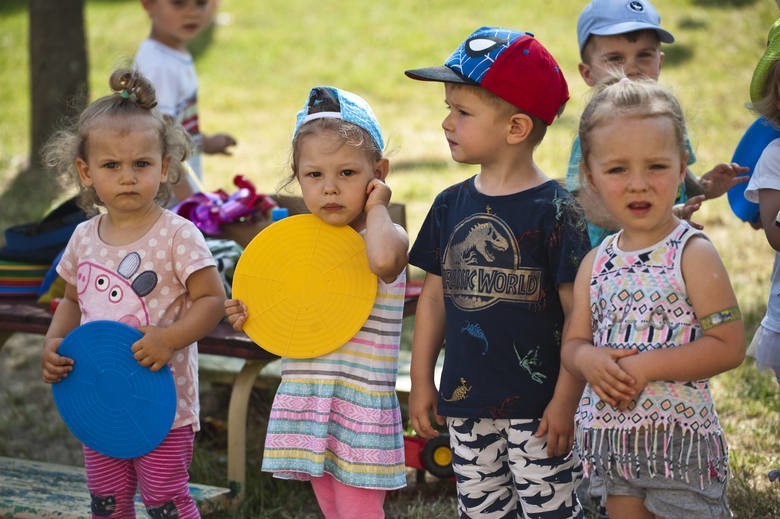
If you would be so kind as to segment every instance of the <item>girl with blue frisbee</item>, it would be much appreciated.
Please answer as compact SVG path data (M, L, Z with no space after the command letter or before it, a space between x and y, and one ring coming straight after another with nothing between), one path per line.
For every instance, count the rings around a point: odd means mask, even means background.
M176 412L170 432L155 449L135 458L119 458L83 446L88 487L92 498L91 506L93 517L135 517L135 491L140 488L141 498L152 517L194 518L200 516L188 487L188 470L192 457L195 432L199 429L199 409L197 340L210 332L219 322L225 296L224 289L213 258L201 233L191 222L164 208L174 183L180 179L191 142L182 127L169 122L156 108L156 95L151 83L136 71L119 68L110 77L111 94L94 101L81 114L75 126L55 134L44 150L45 159L59 174L79 182L81 208L94 216L76 228L56 269L67 285L46 334L42 358L43 381L57 385L75 369L90 369L89 363L78 363L57 353L64 337L81 324L96 321L117 321L134 327L144 335L130 347L137 363L154 371L169 365L176 387Z

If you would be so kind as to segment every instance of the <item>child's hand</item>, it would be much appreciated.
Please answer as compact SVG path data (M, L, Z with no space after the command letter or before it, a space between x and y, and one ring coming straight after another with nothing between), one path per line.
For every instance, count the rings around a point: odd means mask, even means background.
M46 338L45 341L41 361L42 374L44 382L49 383L54 383L58 382L67 376L70 371L72 371L74 363L73 359L62 356L57 354L57 350L63 338Z
M576 411L576 407L573 408L561 399L554 396L544 410L540 424L534 435L539 438L547 434L547 453L549 457L562 456L570 452L573 446L574 436L574 414Z
M438 436L439 432L432 426L430 418L432 413L436 422L439 426L443 426L445 422L443 417L437 414L437 406L438 394L435 386L432 382L428 385L413 384L409 396L409 410L410 424L418 435L425 439L430 439Z
M705 195L698 195L688 199L684 204L678 204L673 207L672 212L676 217L687 221L693 227L700 230L704 227L690 220L691 216L701 207L701 203L705 200Z
M203 136L202 143L202 148L205 154L217 154L232 155L228 148L237 144L237 142L231 135L224 133L218 133L207 136Z
M625 411L633 400L643 391L650 381L642 368L644 363L640 355L633 355L635 356L625 357L617 361L618 365L634 379L633 387L634 393L634 397L627 399L622 399L616 407L621 411Z
M225 312L229 322L235 331L242 331L245 322L248 316L246 308L242 301L237 299L227 299L224 304Z
M390 188L381 179L373 178L366 187L367 199L365 205L365 212L368 212L373 206L382 206L386 207L389 205L392 193Z
M635 379L619 365L618 361L625 357L636 355L639 351L635 349L618 349L603 347L594 347L590 348L583 348L581 366L581 372L599 398L616 408L620 401L626 400L630 401L635 396L634 387Z
M137 330L144 334L142 338L135 342L131 348L135 358L143 367L149 367L151 371L157 371L167 364L175 351L175 347L167 337L164 329L153 326L137 327Z
M732 187L738 184L749 181L749 177L745 174L749 171L749 167L743 167L736 163L722 163L717 165L710 171L701 176L699 180L706 199L713 199L721 196L725 193Z

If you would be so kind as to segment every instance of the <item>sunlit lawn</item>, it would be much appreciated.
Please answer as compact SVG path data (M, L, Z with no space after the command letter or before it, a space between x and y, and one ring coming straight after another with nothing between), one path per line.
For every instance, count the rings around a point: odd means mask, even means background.
M290 139L295 115L311 86L330 83L360 93L373 105L387 137L394 199L407 205L408 228L413 238L435 194L448 185L474 173L474 168L452 164L440 127L444 106L442 85L407 80L403 69L439 64L470 31L481 25L502 25L533 32L554 53L570 83L571 99L564 115L554 123L536 154L537 164L553 178L564 175L569 148L588 90L577 73L576 17L584 2L575 0L506 2L400 0L395 2L278 0L222 0L217 26L196 48L200 85L201 126L206 132L229 131L240 140L231 157L206 157L206 187L230 189L233 175L243 172L263 191L272 193L286 174ZM664 26L674 33L678 42L665 48L666 60L661 81L673 87L685 108L698 161L693 170L700 174L730 157L742 133L755 117L744 108L753 67L762 52L769 26L780 12L770 0L656 0ZM771 488L765 472L780 465L780 414L777 384L747 361L742 367L713 380L715 397L731 448L735 477L729 494L737 517L780 517L777 483ZM25 1L3 0L0 12L0 182L6 183L27 164L29 121ZM773 253L762 235L734 217L725 198L707 203L696 217L718 248L729 271L751 335L765 310ZM137 46L148 30L148 21L136 0L90 1L86 5L92 97L107 93L107 76L113 67L129 63ZM243 514L254 517L294 517L290 496L302 488L257 476L254 461L250 459L253 489ZM413 500L399 499L393 517L452 517L452 503L421 505ZM196 479L218 483L223 470L218 442L205 449L195 467ZM0 223L4 227L16 220L13 206L0 208ZM20 194L20 203L33 194ZM265 397L258 394L258 407Z

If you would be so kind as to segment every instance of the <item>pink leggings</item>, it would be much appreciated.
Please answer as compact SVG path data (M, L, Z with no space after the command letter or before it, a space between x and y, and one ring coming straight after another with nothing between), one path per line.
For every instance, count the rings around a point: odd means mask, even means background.
M335 479L330 474L326 473L321 477L312 477L311 484L320 507L326 519L384 519L383 503L386 495L386 490L360 488L349 486Z
M141 497L151 517L170 517L172 512L177 512L180 519L199 518L200 516L194 501L189 493L188 482L189 478L188 469L192 459L193 445L195 433L190 426L184 426L170 431L161 444L148 454L134 459L120 459L105 456L85 446L83 446L88 488L92 497L92 518L107 517L121 518L135 517L134 502L137 487L140 487Z

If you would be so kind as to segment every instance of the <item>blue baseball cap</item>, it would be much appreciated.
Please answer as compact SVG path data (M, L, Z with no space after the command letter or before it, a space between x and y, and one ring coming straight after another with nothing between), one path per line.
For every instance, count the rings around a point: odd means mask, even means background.
M449 57L442 66L406 70L405 74L412 79L477 85L484 88L518 108L551 124L569 98L567 83L555 59L531 33L495 27L481 27L470 34Z
M379 150L384 150L384 142L378 120L367 102L356 94L330 86L316 86L311 89L304 107L297 114L296 123L293 138L297 135L299 128L304 124L312 120L322 118L338 118L358 126L366 131L371 137Z
M638 30L643 30L647 29L656 31L661 42L666 43L674 43L674 38L671 33L660 27L660 15L648 0L591 0L578 16L577 30L579 49L581 54L590 35L600 35L605 36L623 34Z

